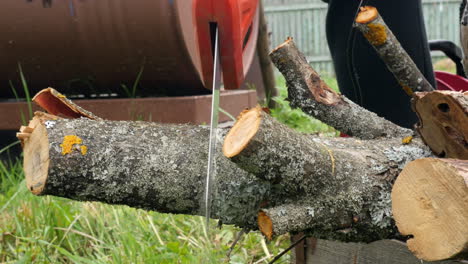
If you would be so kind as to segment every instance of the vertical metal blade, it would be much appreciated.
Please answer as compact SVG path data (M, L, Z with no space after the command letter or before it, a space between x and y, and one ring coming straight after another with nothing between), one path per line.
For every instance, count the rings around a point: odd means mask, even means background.
M211 205L213 189L213 184L216 178L216 162L215 158L216 154L217 134L218 119L219 113L219 105L221 78L221 69L219 53L218 29L216 25L214 40L214 49L213 56L214 54L213 69L213 77L212 98L211 113L210 130L209 143L208 160L206 181L205 196L205 207L206 225L208 230L211 213Z

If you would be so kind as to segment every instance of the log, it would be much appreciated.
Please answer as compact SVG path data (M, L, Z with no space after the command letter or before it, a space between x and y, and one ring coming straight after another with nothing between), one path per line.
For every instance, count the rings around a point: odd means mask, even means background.
M38 195L53 195L83 201L99 201L111 204L124 204L134 207L168 213L196 215L203 215L203 196L205 183L209 128L204 126L178 125L164 125L148 122L90 120L86 118L72 119L58 119L51 115L37 113L28 126L33 130L29 137L24 139L24 167L27 186L32 193ZM216 160L219 171L218 179L213 190L212 215L228 224L235 224L252 228L256 227L256 215L263 200L270 188L269 183L261 181L242 170L218 153ZM224 129L219 129L220 133L225 133Z
M433 151L433 152L441 157L463 159L468 159L468 92L440 91L425 93L416 93L412 101L412 105L420 120L417 126L417 130L425 142Z
M295 108L299 108L307 114L322 121L327 124L348 135L364 139L373 139L381 137L403 137L412 135L412 131L401 127L391 122L384 119L352 102L344 96L335 92L326 85L315 70L308 64L304 55L298 50L293 41L292 38L288 38L285 42L272 51L270 55L274 64L285 77L288 90L288 97L291 107Z
M417 67L411 58L403 48L392 32L386 24L376 8L371 6L360 7L362 8L355 20L356 27L358 28L373 47L389 69L393 74L405 92L411 96L414 92L429 91L433 91L434 89Z
M204 126L180 125L166 125L143 122L92 120L86 118L72 119L58 118L52 115L37 113L23 133L33 130L24 140L24 164L27 186L35 195L53 195L77 200L98 201L114 204L120 204L167 213L203 215L203 198L209 128ZM314 158L303 168L295 168L295 175L288 172L293 166L288 165L282 169L284 176L274 173L270 175L253 175L219 153L216 158L219 173L213 190L212 217L220 219L222 223L233 224L251 229L257 229L257 217L261 207L266 211L296 203L309 213L312 209L323 222L317 223L301 217L295 221L306 222L273 232L273 236L284 232L308 230L317 237L324 237L352 241L372 241L377 239L397 236L396 229L391 220L389 194L393 180L405 163L420 157L431 155L429 150L417 138L405 146L396 138L377 140L370 143L350 138L320 138L301 134L280 124L266 114L261 126L270 123L272 140L268 141L274 154L285 153L279 156L265 154L264 165L253 165L259 168L279 168L271 159L284 158L301 148L306 158ZM300 155L296 155L291 164L301 165ZM220 138L226 134L227 129L220 129ZM348 223L353 220L352 226L344 228L342 223ZM281 221L290 221L286 216Z
M390 199L391 186L397 175L407 162L432 155L429 149L418 139L413 139L410 144L404 144L399 138L391 138L363 141L351 138L316 138L298 133L281 124L257 107L242 113L233 127L226 136L223 146L223 153L241 168L281 188L283 197L280 205L269 204L268 209L262 209L259 216L260 228L268 238L291 231L295 232L311 229L314 237L323 237L344 240L354 240L356 234L363 235L360 241L367 239L369 241L394 235L391 218ZM272 222L271 228L262 228L262 219ZM350 228L350 232L338 232L336 231Z
M393 213L398 229L402 234L412 236L406 243L416 257L428 261L433 261L461 257L468 257L468 160L441 159L427 158L413 161L406 166L395 182L392 193L392 203Z

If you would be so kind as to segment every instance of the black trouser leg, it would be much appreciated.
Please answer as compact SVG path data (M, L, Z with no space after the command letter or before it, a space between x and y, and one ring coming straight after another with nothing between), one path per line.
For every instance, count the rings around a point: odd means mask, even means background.
M403 90L370 45L358 31L351 32L353 20L360 1L356 0L330 0L327 18L327 37L339 85L341 92L353 101L389 120L406 127L412 127L417 120L415 113L410 109L410 98ZM370 0L365 4L377 7L381 15L389 27L424 75L433 86L435 82L422 13L421 0Z

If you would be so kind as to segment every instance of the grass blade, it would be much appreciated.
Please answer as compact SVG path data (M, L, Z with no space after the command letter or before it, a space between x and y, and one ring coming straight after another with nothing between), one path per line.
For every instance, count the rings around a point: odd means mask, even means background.
M32 110L32 105L31 96L30 96L28 87L26 79L23 73L22 67L20 62L18 62L18 67L22 85L25 93L26 99L27 105L28 103L29 118L31 118L33 113Z

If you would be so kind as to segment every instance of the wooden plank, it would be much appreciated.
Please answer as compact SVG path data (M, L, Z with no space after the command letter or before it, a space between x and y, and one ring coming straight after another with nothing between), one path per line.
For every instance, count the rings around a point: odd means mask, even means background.
M314 245L309 238L306 250L306 259L305 263L310 264L389 264L420 264L424 263L439 264L453 264L468 263L466 262L452 260L436 262L426 262L418 259L409 251L404 243L394 240L381 240L369 244L355 243L347 243L318 239Z

